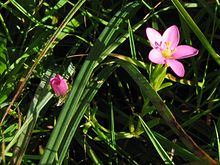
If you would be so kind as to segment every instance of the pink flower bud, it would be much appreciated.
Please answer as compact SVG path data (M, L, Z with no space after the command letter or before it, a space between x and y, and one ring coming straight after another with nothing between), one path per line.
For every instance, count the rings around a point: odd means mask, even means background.
M68 90L68 86L66 81L61 75L57 74L56 76L50 79L50 85L51 85L53 90L57 96L65 96L67 94Z

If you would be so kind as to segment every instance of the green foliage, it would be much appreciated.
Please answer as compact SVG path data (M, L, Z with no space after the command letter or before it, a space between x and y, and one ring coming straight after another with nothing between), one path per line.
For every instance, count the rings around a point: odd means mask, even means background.
M7 68L7 50L6 45L7 47L7 41L6 36L2 33L0 33L0 74L2 74Z
M45 1L9 0L0 2L0 131L1 150L0 164L128 164L207 164L216 164L220 157L220 145L219 141L220 115L219 111L220 103L220 69L219 44L220 34L219 1L211 1L199 0L186 2L177 0L165 1L147 1L141 0L127 1L82 0L74 1L63 0ZM168 66L153 64L148 59L148 54L152 48L151 47L145 33L146 27L153 27L162 33L168 27L175 24L179 27L181 34L181 45L191 45L199 50L199 54L193 58L180 60L185 65L186 75L182 78L177 77ZM49 82L51 77L58 73L66 78L69 86L69 92L64 98L55 96Z

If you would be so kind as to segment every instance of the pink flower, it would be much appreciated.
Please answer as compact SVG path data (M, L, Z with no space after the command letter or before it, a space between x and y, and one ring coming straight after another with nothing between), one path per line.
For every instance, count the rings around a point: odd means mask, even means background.
M149 60L154 63L159 64L165 64L170 67L174 72L174 73L180 77L184 77L185 73L184 67L182 63L177 60L187 58L197 55L199 51L196 49L188 45L177 45L179 44L180 36L179 30L177 26L174 25L168 28L165 31L162 36L159 32L152 28L148 28L146 29L146 33L151 45L153 48L149 53Z
M56 76L50 79L50 85L51 85L53 90L57 96L65 96L67 94L68 90L68 86L66 81L61 75L57 74Z

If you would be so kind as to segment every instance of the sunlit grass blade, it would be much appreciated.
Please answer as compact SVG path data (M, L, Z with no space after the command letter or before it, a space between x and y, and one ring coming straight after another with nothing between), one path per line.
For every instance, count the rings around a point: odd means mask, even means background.
M112 53L111 56L112 54L112 56L117 58L128 62L139 67L147 70L148 72L149 67L150 66L146 63L142 61L130 58L130 57L119 54Z
M8 66L6 65L8 65L7 54L7 47L6 49L7 43L7 36L6 36L4 31L0 31L0 75L2 75L2 73L6 70Z
M219 133L219 129L218 131L217 127L215 123L214 124L216 136L216 140L218 151L218 161L220 161L220 146Z
M126 17L129 17L131 12L133 13L141 4L137 2L132 2L134 3L130 3L117 12L115 16L111 20L98 39L95 43L93 48L90 52L79 73L75 81L75 82L62 111L58 119L57 124L54 129L49 140L44 154L41 160L40 164L49 164L53 163L56 153L59 149L61 144L64 139L65 132L67 131L68 127L73 120L79 106L79 102L82 98L83 92L87 84L94 69L98 64L100 62L108 56L112 52L103 52L107 45L114 41L116 36L116 32L118 32L118 28L120 24L124 23ZM74 120L80 120L79 118Z
M52 35L53 30L43 29L37 29L33 35L33 38L31 39L27 49L25 51L16 61L9 66L5 73L2 77L1 80L4 80L4 83L0 83L0 91L1 95L0 100L0 102L1 104L14 89L16 85L17 80L21 75L19 73L23 67L24 63L29 59L34 57L34 55L40 51L43 46L47 41L50 35ZM65 32L61 32L57 37L56 41L50 48L50 49L54 48L57 43L69 34L71 28L72 30L75 28L76 28L82 23L77 19L81 20L82 16L77 16L76 19L72 19L67 25L69 28L70 29L66 29ZM73 22L77 22L79 24L74 24L74 28L73 26ZM9 75L14 75L12 76L7 76ZM42 45L42 47L40 46L38 45Z
M2 14L0 14L0 21L3 27L4 30L4 34L5 33L7 37L6 37L8 40L9 41L12 43L13 43L10 33L8 29L5 21L3 17L2 18Z
M211 55L216 62L220 65L220 57L215 51L205 36L199 28L192 18L188 13L183 6L179 1L180 0L171 0L183 18L191 29L197 36L199 40L200 40L203 45Z
M174 165L174 163L170 158L166 152L156 138L153 133L147 125L139 115L137 115L142 125L142 126L147 134L152 143L160 156L161 157L165 164Z
M22 133L19 138L15 148L13 158L11 159L11 163L14 164L20 164L21 161L28 145L31 137L32 132L36 123L40 112L43 107L40 107L40 109L37 108L37 105L43 101L44 105L45 104L51 99L53 95L52 93L48 93L47 89L48 89L49 82L49 78L53 75L52 74L49 70L47 73L46 71L45 77L44 77L39 85L39 86L33 99L28 112L27 119L31 117L32 119L32 120L28 125L28 126ZM46 97L46 101L45 99ZM7 149L8 151L8 148Z
M89 86L88 87L85 91L79 106L69 125L66 127L68 127L64 137L67 140L63 141L62 140L62 145L60 146L59 153L59 158L58 162L61 164L65 156L69 146L76 131L81 120L87 109L89 105L89 104L96 94L100 88L106 80L112 73L117 67L117 65L113 65L105 68L99 73L98 74L94 80L95 81L91 81Z
M49 17L50 19L50 16L54 14L54 13L65 5L68 1L69 0L59 0L53 8L51 8L51 9L46 16L42 18L40 22L45 22ZM36 27L38 24L40 23L36 24Z
M22 91L25 86L27 81L28 81L34 70L46 54L50 48L54 46L54 43L59 36L61 34L62 34L63 29L65 28L74 15L85 2L87 0L80 0L82 1L78 1L78 2L70 11L66 16L62 22L60 26L53 34L47 42L45 46L39 54L35 61L28 71L25 76L21 78L20 82L17 88L17 90L13 98L4 115L1 120L1 124L3 122L7 115L9 111L13 104L16 100Z
M24 8L20 3L15 0L10 0L10 4L11 3L22 13L32 21L35 23L39 22L38 21L35 17Z
M41 81L30 106L29 111L28 109L27 119L28 121L30 117L32 120L28 125L28 127L24 130L20 136L16 145L16 149L14 150L14 154L12 160L11 158L11 162L13 162L13 164L19 164L21 161L25 153L25 152L30 140L32 132L38 119L39 115L41 111L53 96L54 94L49 91L48 92L49 83L49 79L55 74L50 70L48 70L45 74ZM75 73L75 67L71 64L70 64L65 72L63 76L67 79ZM8 146L7 148L7 152L9 150Z
M64 6L67 2L66 0L62 0L58 1L56 5L51 9L45 17L40 20L37 20L34 15L25 9L22 5L22 3L20 3L15 0L10 0L10 4L11 2L16 8L17 9L30 20L34 23L35 23L35 26L39 26L46 27L50 29L53 29L53 27L48 25L44 25L44 22L53 14L59 9ZM12 13L13 12L16 16L16 11L12 9L10 9ZM9 7L5 7L7 6L2 4L4 3L0 3L3 7L7 8Z
M133 31L131 26L130 21L128 21L128 25L129 39L131 54L131 55L133 59L137 59L136 55L136 51L135 47L134 38Z

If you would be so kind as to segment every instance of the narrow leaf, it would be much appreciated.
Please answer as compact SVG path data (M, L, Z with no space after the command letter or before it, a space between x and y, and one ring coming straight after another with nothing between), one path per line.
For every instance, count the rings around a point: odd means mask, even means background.
M179 1L180 0L171 0L183 18L189 26L193 32L197 35L198 39L200 40L203 45L208 51L216 62L220 65L220 57L215 51L212 47L211 45L205 36L199 28L192 18L188 13L183 6Z
M151 131L149 127L147 125L139 115L137 115L142 125L142 126L150 139L155 148L160 156L164 162L165 164L174 165L174 162L171 160L166 152L158 141L154 135Z

